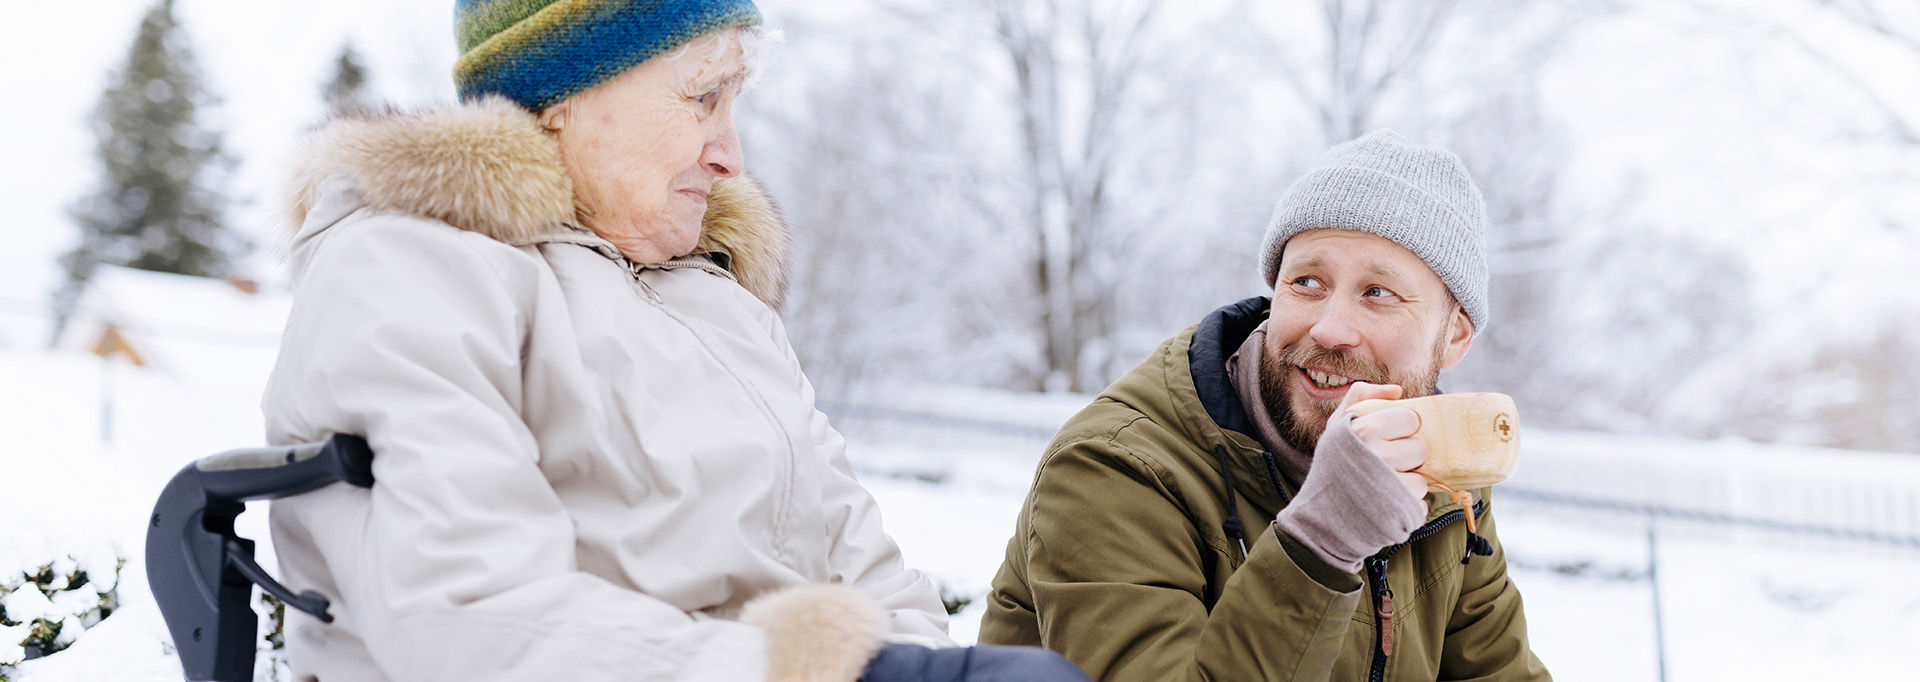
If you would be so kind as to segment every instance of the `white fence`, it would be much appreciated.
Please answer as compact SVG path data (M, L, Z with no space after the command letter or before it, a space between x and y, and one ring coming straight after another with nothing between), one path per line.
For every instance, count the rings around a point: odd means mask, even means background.
M1723 527L1734 533L1785 533L1920 549L1920 455L1860 452L1815 448L1760 445L1735 441L1708 442L1536 431L1527 433L1519 472L1495 492L1536 502L1675 519Z
M1736 441L1704 441L1535 430L1527 431L1516 477L1494 489L1497 498L1579 514L1627 515L1680 521L1731 536L1808 536L1920 551L1920 455L1845 451L1819 448L1762 445ZM1057 409L1047 414L1013 415L972 411L950 404L825 404L839 429L864 440L909 441L1033 461L1043 451L1060 416Z

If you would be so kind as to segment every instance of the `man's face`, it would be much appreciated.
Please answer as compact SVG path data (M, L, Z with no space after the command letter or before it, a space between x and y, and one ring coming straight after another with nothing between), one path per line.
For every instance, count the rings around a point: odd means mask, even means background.
M1291 446L1311 453L1330 416L1354 380L1402 386L1406 398L1434 394L1439 370L1459 363L1472 342L1473 326L1439 277L1417 255L1385 237L1351 230L1315 229L1296 235L1286 243L1278 271L1261 367L1262 396Z

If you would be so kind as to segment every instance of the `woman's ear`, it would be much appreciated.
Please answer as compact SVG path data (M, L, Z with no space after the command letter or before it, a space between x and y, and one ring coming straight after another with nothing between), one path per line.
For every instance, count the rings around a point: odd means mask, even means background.
M538 122L543 129L552 132L557 132L563 128L570 111L567 102L563 101L545 109L538 114Z

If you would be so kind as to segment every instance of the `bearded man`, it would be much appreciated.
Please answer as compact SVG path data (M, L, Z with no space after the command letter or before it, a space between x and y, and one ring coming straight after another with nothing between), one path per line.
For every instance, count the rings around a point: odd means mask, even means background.
M1508 576L1486 489L1474 490L1471 510L1427 490L1428 481L1412 471L1427 459L1416 413L1401 406L1352 417L1346 407L1361 399L1414 397L1435 393L1439 371L1459 363L1488 321L1485 203L1462 163L1452 153L1381 131L1335 147L1282 197L1263 242L1263 274L1274 293L1225 306L1170 340L1068 422L1047 448L995 582L979 635L983 643L1040 645L1058 651L1100 681L1402 679L1535 680L1549 676L1529 647L1520 595ZM1478 538L1461 522L1469 512L1477 517Z

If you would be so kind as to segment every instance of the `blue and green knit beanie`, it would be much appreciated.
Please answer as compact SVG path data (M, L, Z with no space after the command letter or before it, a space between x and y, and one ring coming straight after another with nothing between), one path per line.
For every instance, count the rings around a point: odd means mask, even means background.
M460 98L466 100L497 93L537 112L610 79L656 55L666 53L712 31L761 23L761 16L751 0L456 0L455 32L461 54L453 70Z

